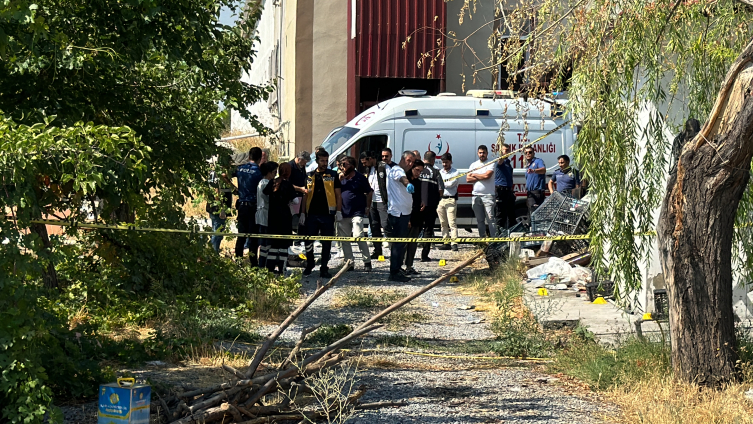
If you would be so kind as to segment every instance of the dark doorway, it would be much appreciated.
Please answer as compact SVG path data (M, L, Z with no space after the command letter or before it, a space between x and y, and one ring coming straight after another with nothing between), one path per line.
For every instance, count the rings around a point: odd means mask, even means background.
M375 105L379 102L392 98L398 95L398 91L404 89L415 89L426 90L428 95L436 95L441 92L443 85L443 80L439 79L397 78L371 78L361 77L359 82L360 87L359 94L359 104L357 108L357 114Z

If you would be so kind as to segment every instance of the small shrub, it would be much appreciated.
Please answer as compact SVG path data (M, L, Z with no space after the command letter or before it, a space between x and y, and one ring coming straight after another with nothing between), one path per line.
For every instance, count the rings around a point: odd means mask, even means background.
M353 327L345 324L338 324L336 325L324 325L319 328L308 336L306 340L310 343L315 345L324 346L329 345L347 335L353 331Z
M576 341L557 356L553 369L577 378L588 384L592 389L603 390L618 385L641 381L657 376L667 376L670 372L669 347L661 343L646 341L641 341L631 337L614 350L601 346L594 342L582 341Z
M485 287L493 289L491 296L495 302L498 312L491 326L492 330L498 338L498 342L494 344L495 352L503 356L526 357L548 357L555 348L543 332L536 318L527 307L523 300L524 291L520 281L520 276L517 262L508 262L499 267Z
M348 307L369 309L370 308L384 308L388 307L406 296L404 292L392 290L378 290L362 288L356 288L350 287L343 290L341 295L335 300L335 305L339 307Z

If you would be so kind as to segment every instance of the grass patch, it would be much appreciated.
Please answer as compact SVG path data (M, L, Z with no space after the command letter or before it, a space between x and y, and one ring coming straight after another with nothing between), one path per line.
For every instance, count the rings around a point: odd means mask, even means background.
M319 328L308 336L306 339L307 342L317 346L327 346L347 335L353 331L353 327L345 324L339 324L335 325L324 325Z
M395 331L400 329L409 324L424 322L428 321L429 317L421 313L408 311L395 311L380 321L386 325L388 330Z
M655 424L698 423L753 423L753 405L743 394L750 386L749 361L747 355L748 339L741 339L740 349L741 357L741 370L745 383L730 385L721 389L709 389L674 379L671 372L670 347L662 342L642 341L632 338L627 339L614 349L607 348L590 341L576 338L569 346L558 354L554 363L547 368L551 372L560 372L574 377L588 384L593 390L601 392L607 400L619 406L618 421Z
M385 308L406 297L406 293L401 291L393 290L387 290L364 288L359 288L349 287L339 292L333 301L332 306L338 308L345 307L369 309L376 308Z
M586 383L594 390L605 390L617 385L629 384L638 381L646 381L654 376L663 378L670 375L669 347L656 342L642 341L630 338L614 350L590 341L582 341L577 339L557 355L555 361L551 368L554 372L561 372L574 377Z
M485 303L480 302L485 309L493 311L491 329L498 338L491 345L492 351L502 356L519 357L523 358L532 357L549 357L553 355L557 341L557 336L552 332L543 333L536 317L525 304L523 298L524 290L521 284L522 274L522 268L519 261L509 261L500 265L495 271L473 272L464 279L465 287L482 296Z

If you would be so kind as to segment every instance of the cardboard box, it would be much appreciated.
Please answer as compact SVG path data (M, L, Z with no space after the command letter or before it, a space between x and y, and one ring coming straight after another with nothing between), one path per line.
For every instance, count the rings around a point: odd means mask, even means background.
M150 414L151 387L147 385L136 385L134 379L129 378L127 379L120 379L115 383L104 384L100 386L99 397L98 424L149 424Z

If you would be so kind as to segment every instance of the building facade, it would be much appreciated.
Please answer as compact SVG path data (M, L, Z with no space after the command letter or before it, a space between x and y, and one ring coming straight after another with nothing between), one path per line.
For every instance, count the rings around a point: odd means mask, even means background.
M494 29L494 2L480 2L475 12L463 11L464 21L461 26L460 17L464 1L421 0L259 0L263 11L255 35L259 37L257 52L251 72L241 77L244 81L255 84L277 84L269 100L252 105L249 109L275 134L269 139L279 150L280 156L289 157L301 150L310 150L320 144L333 129L343 125L359 113L383 100L394 97L400 89L423 89L432 94L448 91L461 95L471 88L492 88L493 73L489 70L473 73L489 58L488 40ZM249 124L234 112L231 117L231 131L236 134L252 131Z

